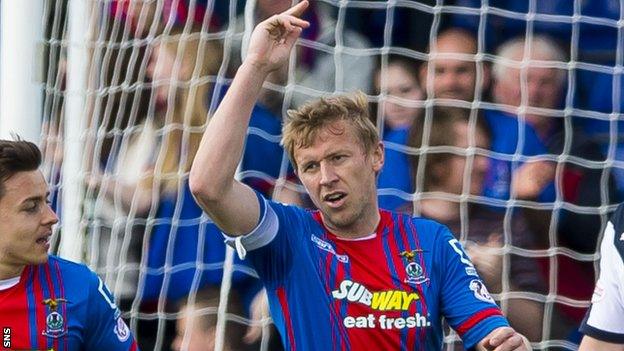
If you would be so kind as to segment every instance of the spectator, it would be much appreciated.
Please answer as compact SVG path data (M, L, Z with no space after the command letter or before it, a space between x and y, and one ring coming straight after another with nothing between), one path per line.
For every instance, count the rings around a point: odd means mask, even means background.
M558 68L553 68L552 64L564 64L566 60L564 53L554 41L546 36L534 36L529 39L521 37L510 40L502 44L497 51L496 59L493 68L493 95L495 102L517 108L525 108L527 112L522 114L523 118L536 132L539 138L544 140L557 131L558 124L554 123L555 118L552 114L553 110L561 108L565 89L566 71Z
M561 200L573 205L597 208L605 204L615 203L617 199L615 182L612 176L603 177L604 170L591 167L584 162L573 161L570 157L575 157L583 161L599 162L602 158L600 147L590 139L579 125L571 122L571 128L564 128L564 118L568 118L572 122L571 117L558 117L556 110L561 109L561 100L565 91L565 71L551 66L553 62L566 62L565 56L561 49L547 36L533 36L528 43L523 37L510 40L500 47L493 69L494 75L494 85L493 94L496 101L509 106L526 110L524 117L529 125L534 128L541 142L547 146L550 154L566 156L558 165L562 170L561 175L557 180ZM595 252L602 223L600 213L573 213L565 207L558 211L537 213L533 210L532 226L544 234L549 230L552 213L557 217L557 242L550 242L545 234L540 236L540 247L547 248L554 245L567 247L583 253L591 253ZM564 255L557 255L556 259L559 268L557 278L558 294L577 299L589 299L593 286L593 268L591 263L574 260ZM570 324L578 325L584 314L584 310L565 307L561 307L561 313L568 318ZM543 261L543 268L546 274L549 270L549 262ZM578 274L574 281L560 278ZM606 190L603 194L595 189L599 185ZM530 47L530 55L524 50ZM524 69L519 67L528 61ZM526 86L523 91L523 78Z
M190 168L190 163L201 137L201 130L197 131L191 128L200 128L206 122L207 110L201 107L210 89L210 83L197 84L190 80L195 65L199 65L201 70L200 75L205 76L216 73L220 63L221 52L220 46L215 42L204 43L208 53L200 52L199 38L186 38L183 57L173 69L178 74L177 78L189 85L172 91L170 95L163 75L171 72L164 72L163 68L166 64L150 64L147 70L149 75L154 78L154 99L157 111L152 118L148 117L130 129L131 133L113 153L102 174L95 173L91 178L91 185L99 187L99 194L96 199L96 216L102 223L104 228L110 228L110 232L102 232L99 253L95 259L97 267L103 267L106 273L114 272L107 278L113 281L121 280L125 284L120 291L125 299L132 299L136 294L137 269L131 272L132 276L123 277L127 272L117 272L120 266L124 267L140 261L137 250L130 250L127 257L117 255L122 245L140 246L143 228L136 224L136 218L146 218L157 211L161 196L176 193L178 188L183 186L184 182L180 175ZM167 50L176 50L177 44L175 40L161 42L154 50L155 56ZM171 109L164 108L170 97L173 104ZM133 235L126 236L128 227L132 229ZM204 62L194 60L199 55ZM131 219L127 222L118 220L121 218ZM115 273L121 273L120 280ZM194 108L186 108L187 104Z
M454 148L443 152L428 153L425 157L414 157L413 170L415 174L420 162L424 162L424 198L414 205L421 215L447 225L466 245L466 249L478 272L491 292L498 293L503 292L503 279L509 279L509 291L526 291L543 293L544 288L536 261L514 253L510 255L510 271L503 271L503 249L510 246L526 249L534 249L534 235L528 228L520 212L509 213L512 217L510 231L506 231L504 225L506 215L487 206L470 201L466 203L458 198L462 195L478 196L482 192L484 178L487 172L488 160L482 153L490 147L490 135L487 125L483 119L478 117L473 127L470 121L470 113L468 109L446 107L435 109L428 146L439 148L443 147ZM543 307L540 303L524 298L514 298L508 300L507 316L512 326L533 341L540 341L541 324L533 322L542 319ZM421 147L422 130L412 131L410 145L416 147Z
M552 200L554 196L552 186L545 194L539 193L544 187L544 183L548 184L554 175L554 168L546 162L518 163L508 161L516 154L531 156L546 154L546 149L536 136L534 130L517 119L500 112L487 110L484 115L492 133L491 147L493 152L499 154L498 158L492 158L484 188L484 195L495 199L506 200L510 198L510 190L513 186L516 197L522 199L535 199L541 196L540 200L545 201ZM426 88L429 97L459 100L467 102L479 101L484 90L488 86L490 78L489 69L474 61L474 56L478 49L476 39L468 32L457 29L450 29L440 34L430 48L431 57L427 64L422 66L420 71L421 85Z
M434 42L430 43L429 52L430 57L426 64L422 65L419 72L421 85L427 93L428 98L454 99L469 102L480 97L489 84L489 70L480 63L475 62L474 56L477 52L477 43L473 35L466 31L452 28L440 33Z
M155 223L150 238L147 265L152 271L146 274L142 294L144 301L154 302L164 295L170 303L190 293L193 286L203 287L220 285L223 276L222 265L225 258L225 245L219 237L219 230L209 219L202 217L202 212L195 202L188 186L187 173L191 163L183 163L183 168L176 170L179 175L172 187L163 189L159 199ZM197 149L200 134L209 112L208 105L215 75L221 63L221 46L215 41L203 41L198 31L166 39L155 47L147 70L154 86L154 98L158 116L175 121L192 121L171 126L180 129L181 136L190 134L180 147L167 151L174 153L183 150L180 155L189 155L183 162L190 162ZM280 129L280 122L261 106L255 106L245 151L241 165L242 180L266 196L273 196L275 180L280 174L282 161L280 157L284 153L277 140ZM241 294L241 301L247 311L253 298L260 289L260 282L247 264L235 257L232 288ZM294 201L293 197L281 196L280 201ZM264 155L274 155L269 160ZM174 271L168 271L168 267L172 267ZM167 145L178 145L172 142Z
M150 238L148 267L158 269L169 264L179 267L186 263L201 261L211 269L199 269L199 286L220 284L222 275L220 264L224 259L225 246L221 240L213 239L218 231L214 224L201 218L201 209L196 205L188 188L187 173L192 159L197 149L202 130L209 112L207 107L212 86L211 82L221 63L221 46L215 41L202 42L198 32L166 39L155 47L147 71L153 82L157 116L177 122L169 125L177 133L177 138L164 144L165 152L162 171L171 181L165 185L160 196L156 217L165 220L156 225ZM193 265L185 269L180 269L173 273L147 274L143 298L147 300L157 299L163 292L172 301L189 294L198 268ZM281 164L280 160L268 162L259 154L283 154L279 145L258 134L250 134L243 164L243 171L250 170L260 172L268 178L278 178ZM255 113L253 126L266 133L279 134L279 122L271 117ZM250 287L249 295L244 295L247 306L259 288L248 273L240 272L234 275L235 284ZM272 182L264 181L262 177L243 177L251 185L268 196L272 194ZM237 260L235 265L244 271L246 266ZM171 250L171 262L166 262L166 254ZM184 223L171 223L170 218L176 218ZM202 253L204 257L198 257L198 252ZM172 160L168 167L167 160Z
M196 295L187 297L180 301L178 308L180 317L176 320L176 336L171 345L172 351L206 351L215 349L217 326L218 319L217 312L220 302L220 290L215 288L208 288L198 291ZM223 342L223 351L238 351L251 350L251 346L244 344L243 339L247 326L241 321L233 321L231 315L242 316L244 308L235 290L228 294L226 314L220 318L227 318Z
M528 33L540 35L545 34L552 35L560 42L578 44L579 56L580 61L596 63L615 60L615 49L617 45L618 32L615 27L606 23L599 23L583 20L573 23L566 21L558 21L544 20L538 17L528 20L526 14L541 16L546 15L571 17L576 14L598 18L616 20L620 19L620 5L618 1L608 0L597 0L581 2L578 9L565 0L538 1L533 4L526 1L500 0L492 0L488 2L489 11L484 26L484 41L483 45L487 51L491 52L508 39ZM455 25L468 29L475 34L479 30L481 16L465 15L457 12L452 15L451 22ZM480 0L456 0L455 4L463 7L478 8L484 5ZM578 26L578 41L574 43L572 34L573 26ZM495 8L514 13L503 16L493 12Z
M408 58L400 56L390 56L385 70L380 65L375 73L374 89L380 97L378 116L383 119L382 132L382 138L385 144L385 164L378 178L379 198L380 207L382 208L394 210L405 202L404 198L413 192L413 177L409 165L409 159L405 148L410 128L416 123L421 123L421 109L413 105L423 99L423 93L418 83L417 63ZM403 193L395 195L397 191Z

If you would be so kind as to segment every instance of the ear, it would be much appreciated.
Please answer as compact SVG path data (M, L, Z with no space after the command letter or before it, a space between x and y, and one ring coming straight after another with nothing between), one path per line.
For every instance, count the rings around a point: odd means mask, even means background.
M384 145L382 141L379 141L372 153L372 161L373 169L375 173L379 173L383 167L385 160L385 150Z

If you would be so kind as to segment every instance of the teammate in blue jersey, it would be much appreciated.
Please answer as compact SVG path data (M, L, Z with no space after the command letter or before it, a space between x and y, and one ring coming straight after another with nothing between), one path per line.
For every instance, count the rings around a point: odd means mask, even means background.
M442 316L462 336L466 347L481 350L528 350L527 340L510 328L460 245L446 228L434 222L380 210L377 203L376 178L384 163L384 149L374 126L368 117L366 99L362 94L346 95L315 101L289 113L289 119L283 128L282 142L302 183L319 211L309 211L268 201L234 178L243 147L249 116L267 75L287 62L290 52L301 32L309 23L298 18L309 4L305 1L259 24L252 34L246 59L238 71L226 96L208 125L191 169L190 187L199 204L228 236L228 241L241 257L248 255L268 291L271 313L287 350L331 350L440 350L442 346Z
M83 265L70 262L48 254L52 226L59 220L46 199L49 195L46 182L38 168L41 162L41 154L37 146L29 142L0 140L0 327L3 333L1 350L57 350L61 351L98 350L137 350L137 345L129 329L122 319L110 293L96 274Z

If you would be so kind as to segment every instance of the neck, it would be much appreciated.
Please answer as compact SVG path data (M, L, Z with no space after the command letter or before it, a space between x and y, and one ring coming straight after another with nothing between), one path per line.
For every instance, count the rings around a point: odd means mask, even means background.
M381 219L379 211L378 205L375 203L370 210L362 212L353 223L344 226L338 225L330 220L322 213L321 214L324 224L330 232L340 238L355 239L368 236L376 231Z
M451 201L440 199L424 199L420 201L420 206L421 214L426 217L442 222L446 222L454 220L460 217L460 208L459 203Z
M21 275L25 267L25 265L13 265L4 263L0 263L0 280L4 280L13 278L17 277Z

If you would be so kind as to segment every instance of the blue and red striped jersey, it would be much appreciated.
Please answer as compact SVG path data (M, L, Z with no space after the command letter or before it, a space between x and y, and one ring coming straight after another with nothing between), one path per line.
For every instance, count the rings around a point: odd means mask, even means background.
M0 350L53 350L57 351L102 350L138 350L135 339L120 315L121 314L108 290L96 274L83 265L64 260L51 255L45 264L26 266L17 284L0 291L0 324L3 334Z
M442 349L443 333L442 316L458 332L466 348L471 348L494 329L509 325L494 302L460 244L446 227L433 221L401 214L380 210L381 220L375 233L359 240L346 240L338 238L326 229L319 213L268 201L259 196L261 207L261 218L257 227L249 234L238 238L225 237L229 244L235 246L240 255L247 255L267 288L272 316L287 350L438 350Z

